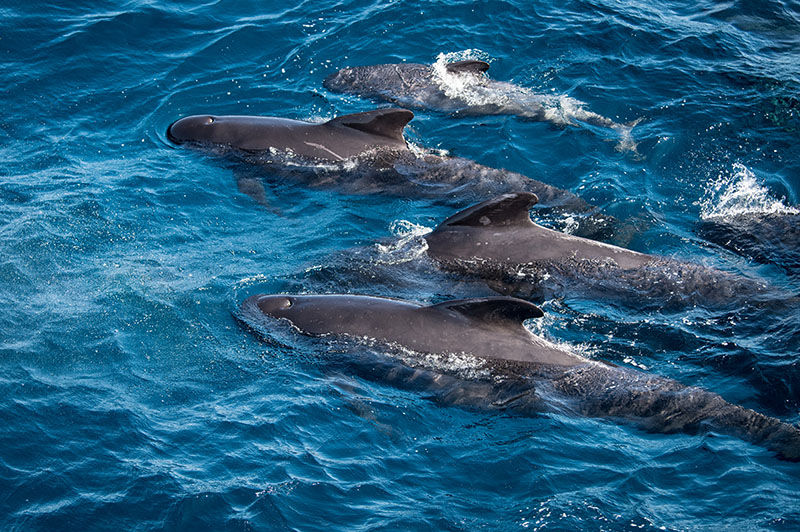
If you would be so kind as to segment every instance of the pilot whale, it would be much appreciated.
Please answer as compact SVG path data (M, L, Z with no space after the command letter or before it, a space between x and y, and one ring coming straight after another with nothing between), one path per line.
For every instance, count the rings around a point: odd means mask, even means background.
M792 275L796 275L800 270L800 209L793 207L784 212L768 213L748 213L711 217L702 220L698 227L698 234L707 240L759 262L778 265Z
M613 233L615 222L611 217L596 213L597 209L570 192L510 171L487 167L466 159L410 150L403 136L404 127L414 116L412 112L404 109L379 109L371 111L341 116L320 124L274 117L196 115L178 119L167 128L167 137L174 143L209 148L213 151L240 155L245 161L264 166L273 173L300 181L310 186L335 186L348 193L359 194L379 193L404 196L409 194L446 200L471 201L514 190L523 190L535 192L548 212L560 218L566 213L578 213L576 234L601 239L607 238ZM260 201L264 197L263 186L249 180L238 185Z
M227 146L246 151L265 151L269 150L288 151L301 157L331 161L340 161L360 155L371 149L383 147L406 149L406 143L403 134L404 127L413 117L413 112L401 109L390 109L341 116L320 124L282 118L255 116L226 116L198 115L182 118L169 125L166 136L175 143L203 143Z
M575 293L633 303L640 307L655 305L659 308L684 305L719 306L740 305L742 301L776 295L765 284L702 265L646 254L548 229L532 222L529 212L538 200L535 194L522 192L503 195L468 208L451 216L425 236L428 255L447 269L481 277L502 293L537 299L554 295L569 296Z
M405 358L418 353L418 358L382 371L372 368L394 384L418 386L420 382L428 382L446 402L466 406L510 409L527 415L548 410L573 412L592 417L625 418L651 431L695 433L704 430L722 431L767 447L784 459L800 461L800 430L779 420L727 402L718 395L665 378L585 358L529 332L522 323L527 319L543 317L543 312L530 302L508 297L495 297L457 300L426 306L406 301L377 297L353 295L253 295L242 303L240 318L256 329L275 326L267 319L284 320L303 335L379 344L391 351L398 348ZM426 367L425 354L467 356L484 365L488 374L479 382L441 367Z
M581 123L613 130L621 135L619 148L624 149L636 149L630 133L635 123L621 124L599 114L586 110L584 103L568 97L543 94L506 82L490 80L485 74L489 69L489 64L479 60L468 60L448 63L440 59L432 65L413 63L384 64L350 67L344 68L328 76L323 83L326 88L335 92L353 93L365 98L379 98L405 107L436 110L461 115L513 115L532 120L547 121L559 126L577 125Z

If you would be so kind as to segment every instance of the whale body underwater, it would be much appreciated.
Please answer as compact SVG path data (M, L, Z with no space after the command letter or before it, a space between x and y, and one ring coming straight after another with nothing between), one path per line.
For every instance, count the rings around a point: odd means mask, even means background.
M789 212L775 213L752 213L721 216L704 219L698 226L698 234L707 240L745 256L758 262L774 264L782 268L792 275L797 275L800 270L800 211L797 207L792 207Z
M542 94L507 82L491 80L485 74L489 69L489 64L478 59L447 63L438 61L432 65L413 63L383 64L349 67L344 68L326 77L323 83L324 87L334 92L352 93L366 98L377 98L405 107L435 110L460 115L512 115L536 121L547 121L560 127L582 123L616 131L621 137L618 147L623 150L636 150L630 132L637 122L622 124L586 109L583 103L568 97Z
M539 201L534 193L519 192L500 196L470 207L451 216L424 237L427 245L427 254L443 267L460 273L479 277L500 293L539 300L555 296L569 296L579 294L633 304L640 308L655 307L660 309L692 305L711 307L740 306L743 302L752 303L762 300L772 303L779 297L786 302L797 298L769 288L766 284L716 269L688 262L638 252L542 227L531 220L529 211Z
M575 214L576 234L606 240L614 233L616 222L613 218L602 214L575 194L530 178L515 172L487 167L466 159L410 150L402 133L414 114L405 109L380 109L366 112L340 116L323 123L315 123L274 117L194 115L177 120L167 128L167 138L174 143L206 148L218 153L239 155L246 162L263 166L272 173L313 186L335 187L346 193L367 194L413 195L458 203L480 200L505 192L530 191L539 197L544 211L560 219L565 214ZM240 183L240 188L253 190L253 183ZM252 195L257 199L263 196L263 191Z
M548 411L627 420L649 431L668 433L681 432L692 434L707 431L720 431L768 448L785 460L800 461L800 430L790 424L728 402L716 394L669 379L583 357L533 334L524 327L525 320L544 316L540 308L523 300L503 296L452 301L426 306L406 301L362 295L310 295L268 294L251 296L241 304L239 318L257 331L274 329L281 321L289 323L297 333L311 337L334 338L370 346L377 342L389 356L388 363L368 363L365 372L394 385L428 389L446 404L485 409L503 409L529 416ZM469 377L426 361L425 354L451 355L473 358L487 372L480 377ZM391 354L399 348L405 358Z

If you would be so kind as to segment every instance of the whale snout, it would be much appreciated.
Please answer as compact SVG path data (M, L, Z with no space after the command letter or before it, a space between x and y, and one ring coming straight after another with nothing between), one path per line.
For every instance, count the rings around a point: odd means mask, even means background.
M243 302L242 307L257 310L263 314L273 318L277 318L286 317L286 312L295 305L294 297L285 295L277 295L259 294L248 298Z
M291 308L294 304L292 298L284 295L269 295L265 296L261 296L258 301L257 304L261 311L266 314L275 317L279 317L283 315L285 311Z
M208 140L211 132L209 127L216 121L216 117L209 115L194 115L177 120L168 126L166 133L168 139L172 142L178 144L193 141L197 141Z
M180 144L182 141L177 138L172 132L173 128L174 125L180 120L178 120L169 125L166 131L166 135L169 141L174 142L172 143Z

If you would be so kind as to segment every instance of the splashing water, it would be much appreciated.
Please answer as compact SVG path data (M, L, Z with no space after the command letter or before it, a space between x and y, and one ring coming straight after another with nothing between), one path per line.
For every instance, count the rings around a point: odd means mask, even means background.
M416 224L406 220L395 220L390 227L390 231L393 235L401 238L402 239L410 237L422 236L430 232L432 230L424 225Z
M620 151L636 152L637 146L630 131L641 119L625 124L619 124L609 118L588 110L585 102L564 94L544 94L510 83L498 81L490 81L486 76L480 75L454 73L447 70L447 65L457 61L472 60L491 61L490 56L481 50L470 49L458 52L440 53L432 66L434 73L434 79L447 97L464 102L468 107L481 108L486 112L501 114L507 113L538 120L545 120L562 127L571 126L578 126L583 123L599 127L609 128L619 133L620 139L616 147Z
M550 115L558 115L557 98L535 93L528 89L507 83L493 81L490 85L487 77L478 75L453 73L447 70L447 65L455 62L467 60L478 60L490 62L488 54L479 50L470 49L459 52L445 53L440 53L432 66L434 73L434 78L443 92L450 98L463 101L466 105L475 107L490 106L496 106L509 112L523 114L525 101L529 103L539 116L541 107L549 100L556 102L556 106L552 105L546 106L545 111L548 120L551 120Z
M721 172L717 179L709 183L703 198L699 202L701 209L700 215L703 220L752 214L799 214L800 210L794 207L786 205L783 198L779 199L772 196L767 187L759 183L754 173L744 165L738 162L733 165L732 173Z
M432 66L434 73L434 78L443 92L450 98L460 100L470 106L498 105L502 106L511 103L510 95L501 92L489 90L488 80L485 76L465 75L450 72L446 69L448 64L455 62L467 60L482 60L488 62L487 54L476 50L466 50L461 52L445 53L440 53Z
M428 248L426 239L421 238L432 230L430 228L404 220L396 220L390 225L390 230L397 240L387 244L377 244L376 246L380 254L378 261L384 264L395 264L408 262L416 259L425 254Z
M543 119L562 126L577 125L576 121L591 121L600 116L585 109L586 103L566 95L536 93L530 89L509 83L494 80L490 85L487 77L454 73L447 70L447 65L455 62L467 60L478 60L490 62L488 54L479 50L471 49L459 52L439 53L433 67L435 77L441 89L448 97L461 100L470 106L496 106L511 113ZM608 128L615 124L611 121L602 117L608 124Z
M390 348L392 353L407 366L414 368L422 368L455 375L467 380L491 377L491 372L486 361L466 353L436 353L418 352L399 344L390 344ZM377 344L380 342L371 342Z

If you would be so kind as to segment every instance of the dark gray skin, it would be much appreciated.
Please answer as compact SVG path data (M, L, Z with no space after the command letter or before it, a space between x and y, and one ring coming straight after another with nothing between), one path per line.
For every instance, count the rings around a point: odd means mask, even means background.
M777 295L762 284L712 268L641 253L545 228L531 221L529 212L538 199L533 193L516 193L504 195L471 207L450 217L425 236L429 255L446 268L481 277L502 293L532 298L578 294L609 298L643 307L654 305L660 308L685 305L721 306L738 305L744 300Z
M718 395L668 379L584 358L529 332L523 325L524 320L544 315L536 305L515 298L499 297L458 300L427 306L399 300L359 295L279 295L254 295L242 303L242 319L270 327L265 317L286 321L306 336L341 338L359 342L375 343L420 354L468 356L483 364L491 372L487 378L467 379L431 368L370 364L369 372L403 386L428 386L448 403L476 407L512 409L523 414L533 414L546 410L569 411L588 416L628 419L651 431L696 433L706 430L719 430L767 447L784 459L800 461L800 430L779 420L727 402Z
M431 109L449 112L467 112L478 115L485 114L515 114L503 111L501 106L484 105L479 107L445 93L433 65L413 63L398 63L361 66L344 68L328 76L322 83L325 88L332 91L356 94L368 98L378 98L412 108ZM489 64L482 61L465 61L447 65L448 72L455 75L471 76L477 85L485 85L489 80L482 76L489 68Z
M434 353L441 352L445 345L450 352L458 353L465 352L482 358L493 359L501 356L507 360L561 366L572 366L586 362L582 358L559 349L553 344L531 334L522 325L523 320L543 316L542 310L527 301L499 297L452 301L428 307L404 301L377 297L340 295L296 296L273 296L257 296L249 301L268 316L287 319L304 334L318 336L329 334L371 338L408 347L414 351Z
M170 140L179 144L188 142L203 143L228 146L247 151L261 151L270 150L289 151L301 157L331 161L342 161L359 155L371 149L383 147L406 149L406 143L403 137L403 128L414 116L410 111L398 109L394 110L381 110L342 116L320 124L282 118L253 116L228 116L196 115L179 119L168 127L167 135Z
M403 135L404 126L413 118L413 112L401 109L381 109L367 112L341 116L321 124L270 117L197 115L176 120L167 130L167 137L175 143L192 145L241 154L247 160L312 186L336 186L349 193L360 194L380 193L404 196L410 193L426 197L472 201L512 190L528 190L537 194L545 207L555 214L579 212L577 234L600 239L609 238L613 233L615 222L613 218L596 213L596 209L574 194L516 173L487 167L466 159L416 153L409 150ZM266 195L260 182L249 179L239 184L241 190L264 204Z
M794 275L800 273L800 214L793 212L764 214L760 213L743 214L705 219L698 227L698 234L708 240L759 262L775 264Z
M548 121L559 126L575 125L580 122L594 126L612 129L620 133L623 137L620 144L621 149L635 149L635 145L630 137L630 131L634 124L619 124L608 118L584 109L580 102L567 98L537 93L509 83L490 80L485 76L490 64L477 60L468 60L442 65L429 65L413 63L385 64L351 67L344 68L328 76L323 83L326 88L335 92L353 93L365 98L379 98L406 107L437 110L462 115L513 115L537 121Z

